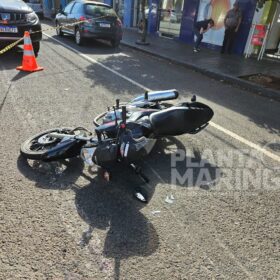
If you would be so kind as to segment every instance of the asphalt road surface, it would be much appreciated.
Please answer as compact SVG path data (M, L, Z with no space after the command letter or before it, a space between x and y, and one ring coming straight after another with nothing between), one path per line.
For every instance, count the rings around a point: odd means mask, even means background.
M91 42L86 46L78 48L70 37L58 38L52 31L48 31L42 42L38 63L45 71L29 74L14 70L21 62L22 54L18 48L0 57L0 112L1 116L0 207L0 279L216 279L280 279L280 222L279 207L280 203L279 144L279 103L230 86L179 66L121 46L117 51L104 42ZM19 154L20 144L31 135L48 128L64 126L68 127L83 126L93 130L92 120L117 98L126 101L144 92L145 88L159 90L176 88L180 93L180 101L189 100L194 93L199 100L211 106L215 112L213 122L203 131L196 135L187 135L162 140L148 159L141 163L151 182L145 186L150 196L150 201L146 206L133 199L131 189L141 183L129 170L116 170L112 182L106 184L97 179L96 174L77 159L55 163L44 163L24 160Z

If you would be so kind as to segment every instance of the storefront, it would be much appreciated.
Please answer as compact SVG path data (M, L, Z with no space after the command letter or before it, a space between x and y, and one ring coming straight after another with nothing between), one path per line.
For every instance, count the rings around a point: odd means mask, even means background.
M142 1L140 0L111 0L104 0L104 3L111 5L116 11L118 15L122 21L123 25L128 28L131 27L137 27L139 22L142 18L141 13L141 5ZM149 12L149 6L147 2L147 6L143 9L145 9L146 16Z
M276 1L267 1L263 8L256 10L254 15L252 27L252 33L253 31L254 25L262 25L266 27L268 32L267 37L265 41L265 54L272 58L280 59L280 4ZM253 53L257 54L260 50L260 47L256 47L253 49ZM250 43L250 36L247 42L247 47Z
M180 39L188 43L193 43L193 26L196 21L202 20L208 18L212 18L215 23L215 27L206 33L205 32L203 43L209 48L218 49L222 46L225 29L224 26L224 19L228 10L232 8L232 7L236 0L201 0L198 2L195 0L185 0L185 5L184 9L182 22L181 27ZM243 54L249 33L251 25L255 10L256 2L248 0L239 1L239 5L242 12L242 20L235 42L234 49L234 53Z
M233 4L236 0L152 0L148 0L148 5L145 9L145 13L148 20L148 32L154 34L158 34L162 36L166 36L192 44L194 39L193 26L196 21L209 18L213 18L216 24L214 28L205 34L203 42L208 48L219 49L222 45L224 33L224 18L228 10L232 8ZM236 39L236 43L234 47L234 52L240 54L244 51L250 29L255 11L256 2L249 0L243 0L239 2L242 13L242 22ZM115 7L123 21L124 27L135 27L141 18L140 7L141 0L107 0L107 2Z
M203 42L206 47L214 49L220 49L223 41L224 33L224 18L228 10L231 9L236 0L146 0L145 16L148 21L148 32L155 35L166 36L192 44L194 40L193 26L196 21L212 18L215 22L215 27L206 33L205 33ZM142 18L141 11L141 6L142 0L103 0L102 2L113 6L121 19L124 27L129 28L137 27ZM234 52L239 54L243 54L245 48L252 23L255 16L256 5L256 1L246 0L240 0L239 5L242 12L242 21L235 41ZM273 46L278 43L277 38L280 29L274 23L268 43L268 46ZM60 0L63 7L70 0ZM277 22L277 14L273 21ZM49 2L55 0L43 0ZM278 18L279 16L279 4L278 7Z
M53 18L59 9L61 2L60 4L60 0L42 0L43 7L43 11L44 17L49 18Z
M165 36L174 37L179 37L181 28L181 24L183 12L184 4L184 0L164 0L160 2L159 9L158 20L159 18L159 24L158 29L161 35Z

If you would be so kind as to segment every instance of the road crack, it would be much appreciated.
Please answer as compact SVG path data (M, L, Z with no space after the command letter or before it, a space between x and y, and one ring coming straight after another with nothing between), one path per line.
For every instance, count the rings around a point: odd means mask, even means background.
M4 98L1 103L0 106L0 114L2 112L2 108L4 107L6 100L11 88L12 84L11 82L5 94Z

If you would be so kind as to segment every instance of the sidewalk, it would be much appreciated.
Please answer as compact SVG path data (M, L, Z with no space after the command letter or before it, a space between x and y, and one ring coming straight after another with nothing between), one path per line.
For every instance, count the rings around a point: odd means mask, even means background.
M135 30L129 29L125 29L122 44L165 59L192 69L207 75L218 80L222 80L249 90L255 93L279 100L280 100L280 91L268 88L252 82L241 79L240 76L250 75L259 73L271 75L276 77L280 77L280 62L267 60L257 61L255 58L247 59L241 56L233 55L221 55L219 52L203 48L200 53L193 53L193 49L191 45L165 38L151 35L147 37L147 41L151 45L145 46L135 44L136 40L140 38L140 34Z

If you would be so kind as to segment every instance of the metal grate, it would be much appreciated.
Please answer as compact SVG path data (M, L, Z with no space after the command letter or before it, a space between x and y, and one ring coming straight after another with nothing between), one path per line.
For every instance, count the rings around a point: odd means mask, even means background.
M26 19L25 14L19 13L14 13L12 14L11 15L11 21L10 19L9 23L14 24L22 23L26 23Z
M19 24L26 23L26 19L25 14L21 13L9 13L9 18L6 23L7 24ZM1 12L0 15L0 21L4 19L1 18ZM6 12L5 14L7 14Z

